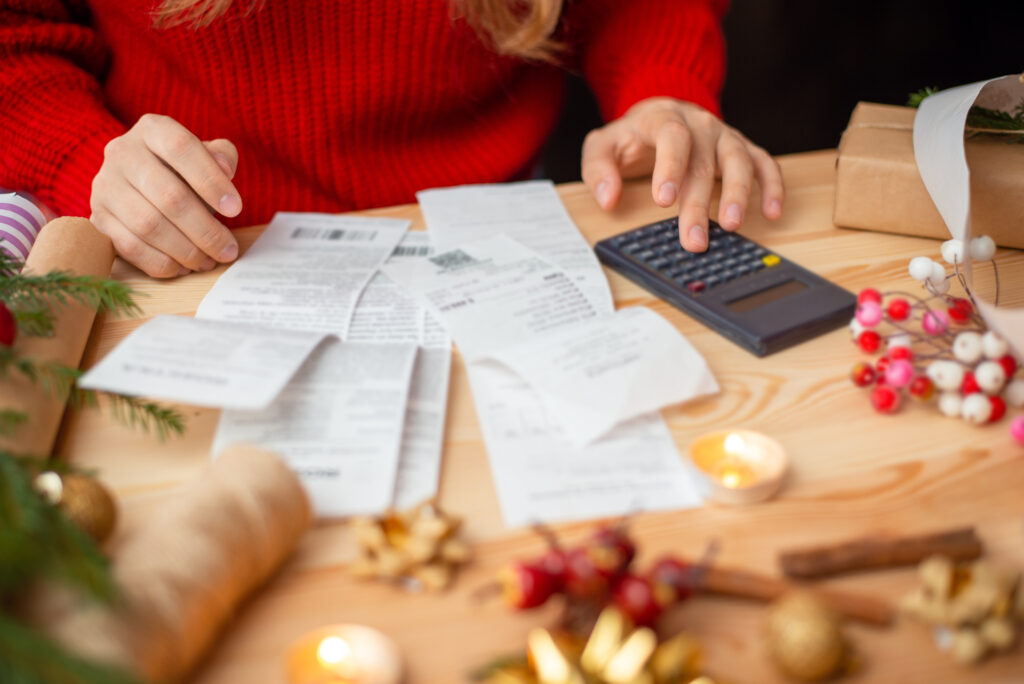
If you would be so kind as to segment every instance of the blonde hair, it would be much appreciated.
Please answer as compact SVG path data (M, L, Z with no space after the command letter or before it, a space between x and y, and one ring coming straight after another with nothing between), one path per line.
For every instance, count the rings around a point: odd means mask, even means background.
M500 54L545 61L554 61L564 47L553 37L560 19L564 0L452 0L453 15L464 19ZM157 27L167 27L186 24L196 27L206 26L225 14L234 0L163 0L155 12L154 20ZM258 11L268 0L248 0L246 14Z

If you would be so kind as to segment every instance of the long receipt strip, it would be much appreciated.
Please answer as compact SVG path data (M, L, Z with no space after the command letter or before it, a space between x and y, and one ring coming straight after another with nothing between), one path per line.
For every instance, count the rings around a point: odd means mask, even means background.
M373 275L343 327L348 331L345 344L331 344L308 363L268 410L261 412L223 412L215 440L214 452L233 442L254 442L281 452L299 473L321 517L380 512L389 506L408 507L434 495L438 485L450 365L450 341L436 322L387 277L379 274ZM390 260L397 262L421 259L430 250L426 233L409 233L392 252Z
M623 423L585 447L575 447L542 395L508 367L489 360L468 363L468 373L506 523L510 525L597 517L647 510L682 508L699 505L700 497L689 478L667 427L658 414L648 414ZM418 196L437 250L471 239L480 239L504 233L525 244L550 262L561 266L587 299L596 317L612 315L612 300L598 262L568 216L551 183L535 182L504 186L474 186L425 192Z
M144 323L81 378L78 384L84 388L151 397L201 406L256 410L269 405L317 345L327 336L323 333L267 329L215 321L201 321L181 316L158 316Z

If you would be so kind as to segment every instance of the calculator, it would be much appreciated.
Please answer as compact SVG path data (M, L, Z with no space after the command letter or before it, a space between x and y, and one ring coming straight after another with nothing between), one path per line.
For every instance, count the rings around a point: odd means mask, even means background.
M640 227L598 242L594 249L601 262L756 355L763 357L847 324L854 314L856 299L853 294L747 238L725 230L714 221L710 221L708 250L703 253L690 253L680 245L677 217Z

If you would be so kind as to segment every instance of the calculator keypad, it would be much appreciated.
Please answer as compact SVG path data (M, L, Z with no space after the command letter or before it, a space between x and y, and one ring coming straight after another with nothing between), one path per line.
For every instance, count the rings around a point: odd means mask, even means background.
M694 294L709 290L752 274L780 263L780 258L759 245L715 225L710 226L708 250L703 253L692 253L685 250L679 242L677 220L671 219L622 234L612 239L612 245L630 258Z

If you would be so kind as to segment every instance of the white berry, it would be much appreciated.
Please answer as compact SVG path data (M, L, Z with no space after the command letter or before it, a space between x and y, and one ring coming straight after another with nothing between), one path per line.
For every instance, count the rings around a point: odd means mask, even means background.
M901 333L891 336L888 340L888 347L889 349L900 347L910 348L912 344L912 340L909 334Z
M964 397L961 407L961 416L966 420L975 424L983 424L991 417L992 409L991 403L986 395L979 393L974 393Z
M957 392L944 392L939 396L938 407L940 412L949 417L960 417L962 400L961 395Z
M967 331L959 333L954 340L952 347L952 351L956 359L967 364L972 365L982 358L983 348L981 335L976 332Z
M926 374L933 382L938 389L945 391L954 391L959 389L962 383L965 371L959 363L953 361L939 360L931 363L926 370Z
M928 280L926 283L926 287L934 294L941 295L946 294L950 289L951 285L950 280L946 279L936 281Z
M929 257L919 256L910 260L908 269L911 277L915 280L922 282L929 278L932 273L932 264L934 263Z
M1006 403L1016 408L1020 408L1024 407L1024 379L1014 379L1008 383L1002 395Z
M944 260L951 265L960 264L964 264L964 246L962 241L957 239L952 239L944 242L941 247L941 253Z
M1006 381L1006 374L1001 364L994 361L984 361L977 366L974 372L976 382L981 389L989 395L998 394L1003 387Z
M61 502L63 495L63 483L59 474L53 471L45 471L38 474L33 481L34 488L49 504L56 505Z
M988 331L982 337L982 346L985 357L992 359L998 359L1005 355L1009 352L1009 345L1000 335L992 331Z
M854 340L857 340L862 332L867 329L859 321L856 317L851 319L849 326Z
M936 285L947 280L945 268L937 261L931 261L931 272L927 278L928 282L933 285Z
M985 261L992 260L995 254L996 246L993 240L987 235L976 237L970 241L969 249L970 255L973 260L980 261Z

